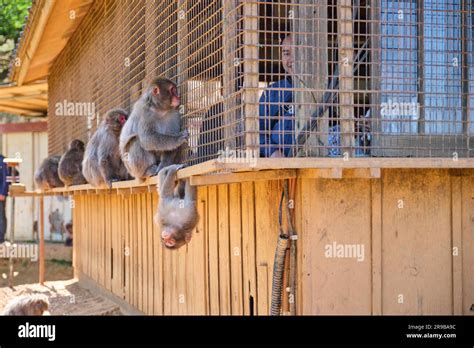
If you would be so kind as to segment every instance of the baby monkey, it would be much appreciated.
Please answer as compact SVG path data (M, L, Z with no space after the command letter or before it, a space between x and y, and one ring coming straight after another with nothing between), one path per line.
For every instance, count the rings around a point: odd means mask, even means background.
M183 165L172 165L162 169L159 174L159 181L158 185L159 201L158 211L155 217L155 222L160 226L161 234L161 238L164 246L169 249L177 249L190 242L192 236L192 232L199 220L196 204L197 196L197 190L195 186L191 186L188 180L177 180L177 172Z
M48 315L49 303L47 296L40 294L35 294L33 295L29 295L19 296L12 299L5 307L3 311L3 315L8 316L37 316Z

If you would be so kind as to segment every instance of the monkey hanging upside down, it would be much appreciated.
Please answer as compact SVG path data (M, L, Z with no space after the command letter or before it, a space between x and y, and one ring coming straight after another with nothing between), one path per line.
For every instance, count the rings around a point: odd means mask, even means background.
M159 198L159 205L157 214L155 216L155 222L160 226L161 232L161 238L164 246L169 249L177 249L190 242L193 230L196 226L199 220L199 216L196 205L197 195L197 190L195 186L191 186L189 180L177 180L177 172L183 165L173 165L164 168L160 171L158 188Z
M29 295L19 296L14 298L8 303L4 309L2 314L6 316L36 316L49 315L48 308L49 310L49 302L47 296L40 294L35 294L33 295Z

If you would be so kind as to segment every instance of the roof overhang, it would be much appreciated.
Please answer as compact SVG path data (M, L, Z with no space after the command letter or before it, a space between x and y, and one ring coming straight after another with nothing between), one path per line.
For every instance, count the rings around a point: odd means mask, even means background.
M10 72L10 80L18 86L20 86L41 80L47 80L53 62L63 49L86 15L94 0L34 0L29 15L25 28L16 51L16 55L13 60Z
M19 86L0 86L0 112L24 116L47 116L48 100L48 86L46 82L40 82L27 85Z

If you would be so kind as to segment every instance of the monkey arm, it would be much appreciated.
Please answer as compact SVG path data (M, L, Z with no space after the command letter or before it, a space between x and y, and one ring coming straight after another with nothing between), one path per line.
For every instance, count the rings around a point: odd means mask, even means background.
M176 176L176 171L169 170L171 169L169 168L165 169L160 172L160 199L174 197L175 184Z
M185 193L185 199L188 201L196 201L197 199L197 190L196 186L192 186L190 183L189 179L186 180Z
M175 150L181 146L182 144L186 142L186 138L181 135L177 135L177 136L161 134L152 132L154 133L146 133L139 136L141 146L148 151L170 151Z

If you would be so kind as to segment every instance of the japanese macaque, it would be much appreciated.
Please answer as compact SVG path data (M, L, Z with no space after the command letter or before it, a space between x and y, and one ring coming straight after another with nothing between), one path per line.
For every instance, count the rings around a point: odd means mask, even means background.
M183 166L179 165L172 165L162 169L159 174L159 181L158 185L159 201L158 211L155 216L155 223L160 226L162 243L167 249L177 249L190 242L193 230L196 226L199 220L196 204L197 196L197 191L196 187L190 185L189 180L177 180L177 171Z
M49 310L49 302L47 296L40 294L29 295L19 296L12 299L5 307L2 314L6 316L36 316L49 315L48 308Z
M95 186L99 186L106 183L110 188L113 182L129 179L129 175L122 161L119 148L119 139L122 129L128 118L128 113L122 109L112 109L106 113L102 121L97 130L88 143L85 152L84 159L82 163L82 172L87 182Z
M139 180L155 175L164 167L180 162L180 155L186 146L188 135L187 131L180 132L180 117L178 109L180 102L176 86L172 81L162 78L156 78L148 87L144 93L134 105L129 119L125 125L120 137L120 150L125 164L130 174Z
M60 179L58 173L59 162L61 157L59 156L51 156L46 158L36 172L34 178L38 189L42 191L48 190L57 187L63 187L64 185Z
M81 140L75 139L70 143L69 148L62 156L59 162L59 166L58 173L61 180L66 186L85 184L86 180L82 174L82 162L84 157L85 145Z

